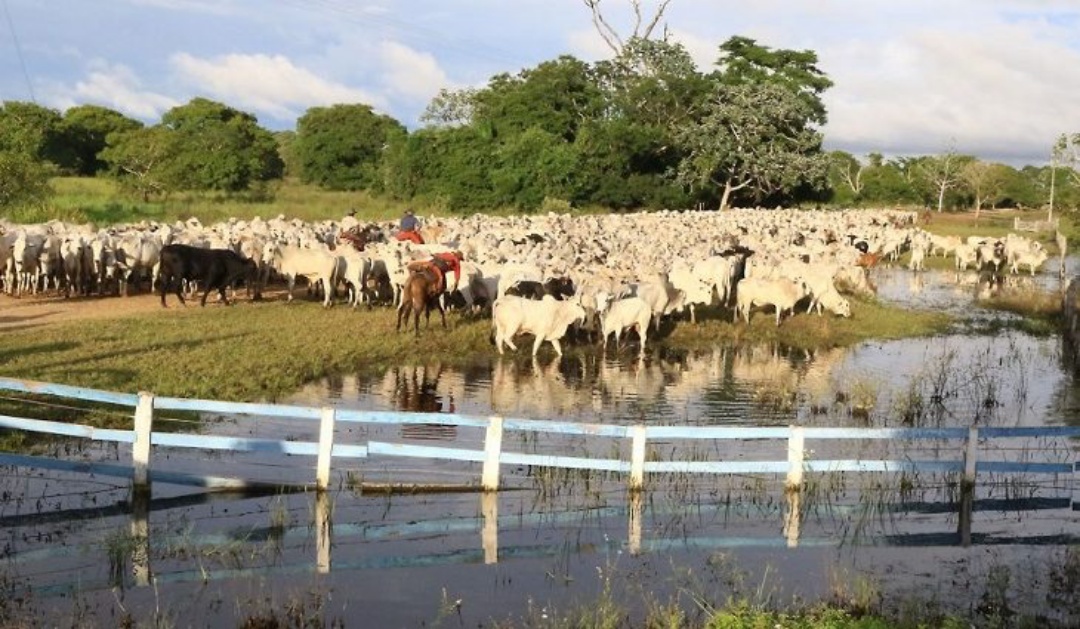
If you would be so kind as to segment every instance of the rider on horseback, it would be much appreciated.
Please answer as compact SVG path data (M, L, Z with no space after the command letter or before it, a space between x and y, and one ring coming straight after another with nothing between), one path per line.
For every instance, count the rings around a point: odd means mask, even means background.
M409 268L413 273L429 271L436 277L431 286L431 295L438 295L446 290L446 275L452 271L454 275L454 282L449 292L457 291L461 272L461 262L464 256L460 250L447 252L435 253L430 260L420 261L410 263Z
M399 227L396 237L398 241L410 241L416 244L424 244L424 241L418 230L419 228L419 221L414 214L412 209L406 209L404 214L400 222Z

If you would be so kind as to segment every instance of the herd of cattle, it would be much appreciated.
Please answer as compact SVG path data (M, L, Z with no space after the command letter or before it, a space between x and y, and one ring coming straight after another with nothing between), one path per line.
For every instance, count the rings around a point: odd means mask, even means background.
M666 212L577 216L553 214L504 218L481 215L461 218L427 219L422 230L427 245L397 241L392 223L361 225L353 218L313 223L283 218L234 220L206 226L196 219L167 224L145 222L100 229L57 221L33 225L0 224L0 263L4 293L13 296L52 290L70 296L125 295L145 288L160 291L163 306L170 289L183 301L183 292L202 290L202 304L214 289L227 304L226 290L243 283L255 299L272 281L286 284L290 301L300 276L328 308L342 294L349 305L400 304L402 290L409 278L408 263L451 249L465 254L457 290L440 297L438 304L491 312L497 349L514 348L512 339L522 331L534 335L533 354L547 340L561 355L560 341L572 325L596 331L605 342L634 328L643 353L650 325L658 327L660 319L688 309L690 321L696 321L696 308L718 306L747 323L754 308L771 307L777 324L798 309L851 317L851 306L845 294L873 294L869 271L881 259L892 261L909 251L909 268L918 272L929 255L952 255L958 270L972 267L998 277L1006 271L1035 273L1049 256L1040 242L1013 234L1003 239L940 237L918 227L915 213L884 210L866 211L733 210L722 212ZM362 251L354 246L363 230Z

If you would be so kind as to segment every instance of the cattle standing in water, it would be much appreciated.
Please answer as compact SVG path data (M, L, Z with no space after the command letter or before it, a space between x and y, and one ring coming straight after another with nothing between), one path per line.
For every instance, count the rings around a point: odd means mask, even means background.
M182 304L186 305L182 292L182 281L197 281L203 283L203 292L200 305L204 307L210 290L217 289L223 302L228 305L225 289L240 280L244 280L250 292L258 272L256 263L228 249L204 249L181 244L170 244L161 248L160 289L162 307L166 307L166 293L171 282L175 282L175 293ZM261 298L259 287L254 286L254 299Z

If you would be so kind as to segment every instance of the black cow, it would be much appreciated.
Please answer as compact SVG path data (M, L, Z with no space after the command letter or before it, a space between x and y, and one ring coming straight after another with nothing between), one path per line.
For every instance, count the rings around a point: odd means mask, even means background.
M250 291L254 285L255 300L261 297L258 285L254 283L258 272L256 263L229 249L206 249L180 244L172 244L162 247L160 259L160 289L162 306L166 308L166 293L171 283L175 284L175 293L182 304L186 305L182 292L182 281L197 281L203 284L203 292L200 305L205 306L208 294L213 289L217 289L224 303L229 304L224 290L243 278Z
M564 300L575 295L576 289L570 277L555 277L547 280L543 283L529 280L523 280L516 283L507 289L506 294L532 299L539 300L546 295L551 295L557 300Z

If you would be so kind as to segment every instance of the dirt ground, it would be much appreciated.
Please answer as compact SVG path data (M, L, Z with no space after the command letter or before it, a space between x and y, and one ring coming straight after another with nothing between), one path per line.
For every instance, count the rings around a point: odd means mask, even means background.
M45 295L14 297L0 293L0 331L11 330L72 321L123 316L161 310L160 297L152 294L140 294L127 297L75 297L67 299L51 293Z

